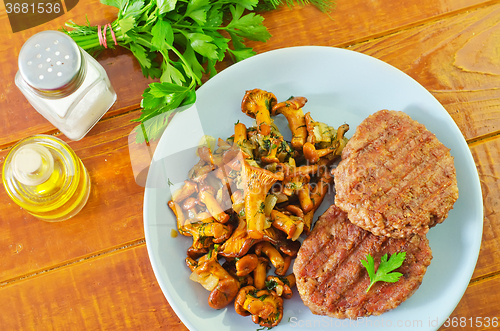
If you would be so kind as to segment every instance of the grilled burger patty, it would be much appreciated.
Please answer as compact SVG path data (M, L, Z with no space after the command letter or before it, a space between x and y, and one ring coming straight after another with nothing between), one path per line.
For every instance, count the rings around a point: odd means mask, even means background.
M454 161L447 148L423 125L411 119L407 114L397 111L381 110L365 119L358 127L342 152L342 160L333 172L336 191L335 204L347 213L351 222L375 234L401 238L415 233L423 235L428 232L429 228L445 220L458 197L458 191Z
M351 223L347 218L347 214L333 204L318 220L309 236L305 239L299 251L293 267L297 282L297 288L304 303L315 314L341 318L355 319L359 317L381 314L396 307L414 293L421 283L426 270L432 259L432 254L425 236L414 234L408 238L402 239L391 238L384 236L376 236ZM395 270L403 274L396 283L376 282L366 294L370 281L367 271L359 260L366 259L367 253L375 258L375 271L382 256L387 253L391 255L402 251L406 252L406 258L402 266Z

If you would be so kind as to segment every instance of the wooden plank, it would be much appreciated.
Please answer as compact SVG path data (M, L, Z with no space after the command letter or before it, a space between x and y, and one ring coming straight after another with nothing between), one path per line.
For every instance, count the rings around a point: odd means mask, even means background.
M264 14L265 20L264 22L273 36L265 45L249 44L255 46L257 50L265 50L283 47L310 45L318 45L344 47L359 42L385 35L407 28L425 23L438 18L448 16L454 13L492 4L497 1L465 0L441 0L437 1L425 0L417 2L410 0L402 0L394 1L389 4L383 1L370 1L354 0L352 1L337 1L337 6L330 16L326 15L318 15L318 10L313 6L296 7L292 9L285 7L273 12Z
M143 237L141 220L142 196L143 189L134 182L134 175L130 166L128 150L128 135L135 125L128 121L138 116L137 112L101 121L84 140L70 144L84 160L91 173L95 189L88 205L76 219L56 225L39 222L10 202L1 206L0 214L6 217L8 226L0 230L0 252L17 258L1 260L0 265L0 282L18 277L23 274L42 270L54 264L59 265L109 248L124 242L134 241ZM500 258L495 240L499 234L486 234L487 222L491 222L490 228L498 227L498 221L495 216L496 204L493 194L491 198L485 199L486 207L492 209L485 221L485 238L475 277L500 269ZM471 15L476 18L495 7L495 11L488 17L494 17L499 6L490 6L464 15ZM0 189L0 200L9 201L4 191ZM499 160L494 160L481 166L492 167ZM476 155L476 162L485 162L484 156ZM449 19L462 22L463 14ZM92 240L86 240L87 232L93 233ZM392 53L395 53L395 41L391 41ZM0 158L2 162L7 151L1 151ZM498 192L498 186L491 186L492 192ZM443 31L447 30L446 25L439 28ZM17 220L11 225L7 220ZM54 227L58 228L58 232L52 233ZM110 168L107 164L108 161L114 164ZM378 53L382 58L387 57L382 53ZM444 24L440 21L432 24ZM366 43L358 47L367 47ZM393 62L396 55L392 54ZM112 213L115 217L109 218ZM463 24L468 24L466 19Z
M483 238L480 253L473 278L480 277L496 272L500 271L500 205L498 197L500 190L500 139L496 139L471 147L471 151L477 166L482 189L484 209Z
M46 330L71 330L75 329L96 330L156 330L160 329L177 330L187 330L171 309L164 297L153 274L145 245L141 244L136 246L76 263L12 283L0 289L0 321L4 330L38 330L42 327ZM487 316L490 320L490 327L466 327L460 330L496 330L491 324L493 317L500 318L498 303L500 299L500 278L499 275L471 283L449 320L450 327L443 327L439 330L458 330L451 325L456 320L458 324L465 317L465 323L477 322L479 316L484 326Z
M319 45L340 46L367 39L394 31L458 11L492 2L483 0L442 0L437 3L433 0L424 0L417 4L410 0L401 0L388 6L384 1L367 1L358 0L339 3L331 18L311 6L298 7L293 10L286 7L275 11L264 13L265 23L274 37L267 43L248 43L260 52L283 47L302 45ZM22 137L41 132L55 132L55 128L33 109L18 90L13 81L17 68L17 55L25 40L35 33L44 30L61 28L65 22L71 19L80 24L86 24L85 17L94 25L108 23L115 19L116 9L100 4L98 0L82 1L70 12L48 23L15 34L11 33L5 9L0 10L0 75L5 78L1 80L0 108L4 110L0 114L0 146L8 144ZM108 73L118 96L117 102L106 116L111 116L138 106L143 92L150 80L144 78L137 62L127 50L104 51L98 58Z
M415 79L433 94L443 105L453 118L466 138L471 139L500 130L500 70L500 54L497 46L500 41L500 4L495 4L419 26L350 47L350 49L376 57L400 69Z
M145 244L131 248L117 251L111 254L77 263L8 285L0 289L0 322L3 330L158 330L187 330L169 306L159 287L154 275L149 261Z
M70 220L58 223L48 223L37 219L27 213L12 202L3 188L0 191L0 216L2 223L0 230L0 255L4 257L0 261L0 283L29 274L51 268L51 266L64 264L111 248L144 238L142 217L143 197L144 188L136 184L132 170L128 145L129 135L137 124L129 122L137 116L134 112L99 122L85 140L69 143L82 160L89 172L91 179L91 193L87 204L80 213ZM8 150L0 151L0 167L2 166Z
M471 283L468 287L462 299L459 303L454 311L439 330L441 331L448 330L498 330L500 326L500 307L498 303L500 300L500 274L494 277L488 278L481 281Z
M0 109L0 146L7 145L22 138L39 133L53 133L58 131L33 108L18 89L14 82L15 75L18 70L17 59L20 50L25 41L35 33L46 30L60 30L69 19L81 24L86 24L86 18L95 25L111 22L116 18L117 8L100 4L99 0L91 0L89 1L82 1L70 12L54 20L39 26L13 34L10 29L9 22L4 9L0 11L0 67ZM142 93L151 81L143 77L142 72L136 60L130 54L128 50L120 47L114 50L109 50L101 53L98 60L106 71L117 94L117 101L103 118L110 117L139 107Z

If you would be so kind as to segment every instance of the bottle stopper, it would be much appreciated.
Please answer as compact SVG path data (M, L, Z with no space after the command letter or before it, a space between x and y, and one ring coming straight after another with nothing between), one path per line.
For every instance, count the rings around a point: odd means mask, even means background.
M54 167L54 163L53 156L47 148L41 145L35 144L28 144L23 146L17 151L13 157L13 174L16 179L23 184L30 186L38 185L46 181L52 174Z

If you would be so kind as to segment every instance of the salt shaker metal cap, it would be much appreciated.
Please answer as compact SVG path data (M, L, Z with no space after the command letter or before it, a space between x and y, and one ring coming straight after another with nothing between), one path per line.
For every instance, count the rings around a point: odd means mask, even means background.
M58 31L44 31L36 34L27 40L21 49L18 60L19 70L24 80L37 92L47 97L60 97L69 94L80 86L85 75L85 63L82 59L82 53L76 43L68 36Z
M16 85L35 109L69 138L73 140L78 140L84 137L89 131L108 110L116 100L116 94L103 67L93 58L76 44L71 37L61 32L49 30L37 33L27 40L21 49L18 60L19 69L15 78Z

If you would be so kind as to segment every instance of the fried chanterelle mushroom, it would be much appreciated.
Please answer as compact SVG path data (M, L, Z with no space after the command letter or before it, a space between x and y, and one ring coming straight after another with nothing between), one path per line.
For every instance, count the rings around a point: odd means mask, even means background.
M245 162L244 167L243 183L245 198L245 211L248 231L250 237L257 239L263 238L263 230L271 226L271 222L266 222L265 207L265 199L269 190L278 181L283 179L283 173L274 173L265 169L251 166Z
M325 123L314 121L309 112L304 115L306 127L308 133L307 142L304 144L303 149L304 157L311 163L317 163L320 158L327 157L332 159L340 155L347 142L347 138L344 137L345 132L349 131L349 126L346 124L341 125L337 130Z
M289 127L292 133L292 137L291 144L294 148L300 150L306 141L307 135L307 131L304 114L302 109L308 100L304 97L292 97L286 101L278 103L272 108L271 113L272 116L275 116L279 114L283 114L288 121Z
M199 161L187 173L187 178L180 189L173 193L168 205L175 215L178 230L182 235L192 237L192 245L188 248L185 264L191 270L190 279L200 284L209 291L208 306L218 309L225 307L234 300L234 308L239 315L251 316L252 321L263 327L271 328L278 325L283 317L283 301L292 297L292 289L295 285L295 276L288 271L301 246L300 237L311 232L316 211L332 187L333 179L331 172L334 159L339 156L347 141L344 135L348 128L346 123L337 129L312 119L310 112L304 113L303 109L308 101L305 97L292 97L280 103L273 93L256 88L245 92L241 105L242 112L255 120L255 125L249 126L238 121L234 126L234 134L224 139L205 136L197 150ZM286 118L291 135L291 142L286 140L274 120L280 115Z
M293 273L285 277L283 277L268 275L266 282L266 288L269 290L274 290L278 296L280 296L286 299L290 299L293 294L292 289L296 283L296 279Z
M237 295L239 288L239 282L226 270L221 266L217 259L217 247L216 247L200 259L196 265L192 267L192 272L189 278L194 281L199 283L207 290L211 291L208 300L208 304L215 309L221 309L231 302Z
M253 322L262 326L270 328L277 326L283 317L283 298L277 295L274 291L265 289L261 290L256 289L253 285L241 288L235 300L235 311L242 316L247 316L252 315Z
M254 89L246 92L243 98L241 106L242 111L249 116L256 119L258 132L264 135L268 135L270 133L272 121L271 123L270 111L277 102L277 100L273 93L268 92L260 89Z

